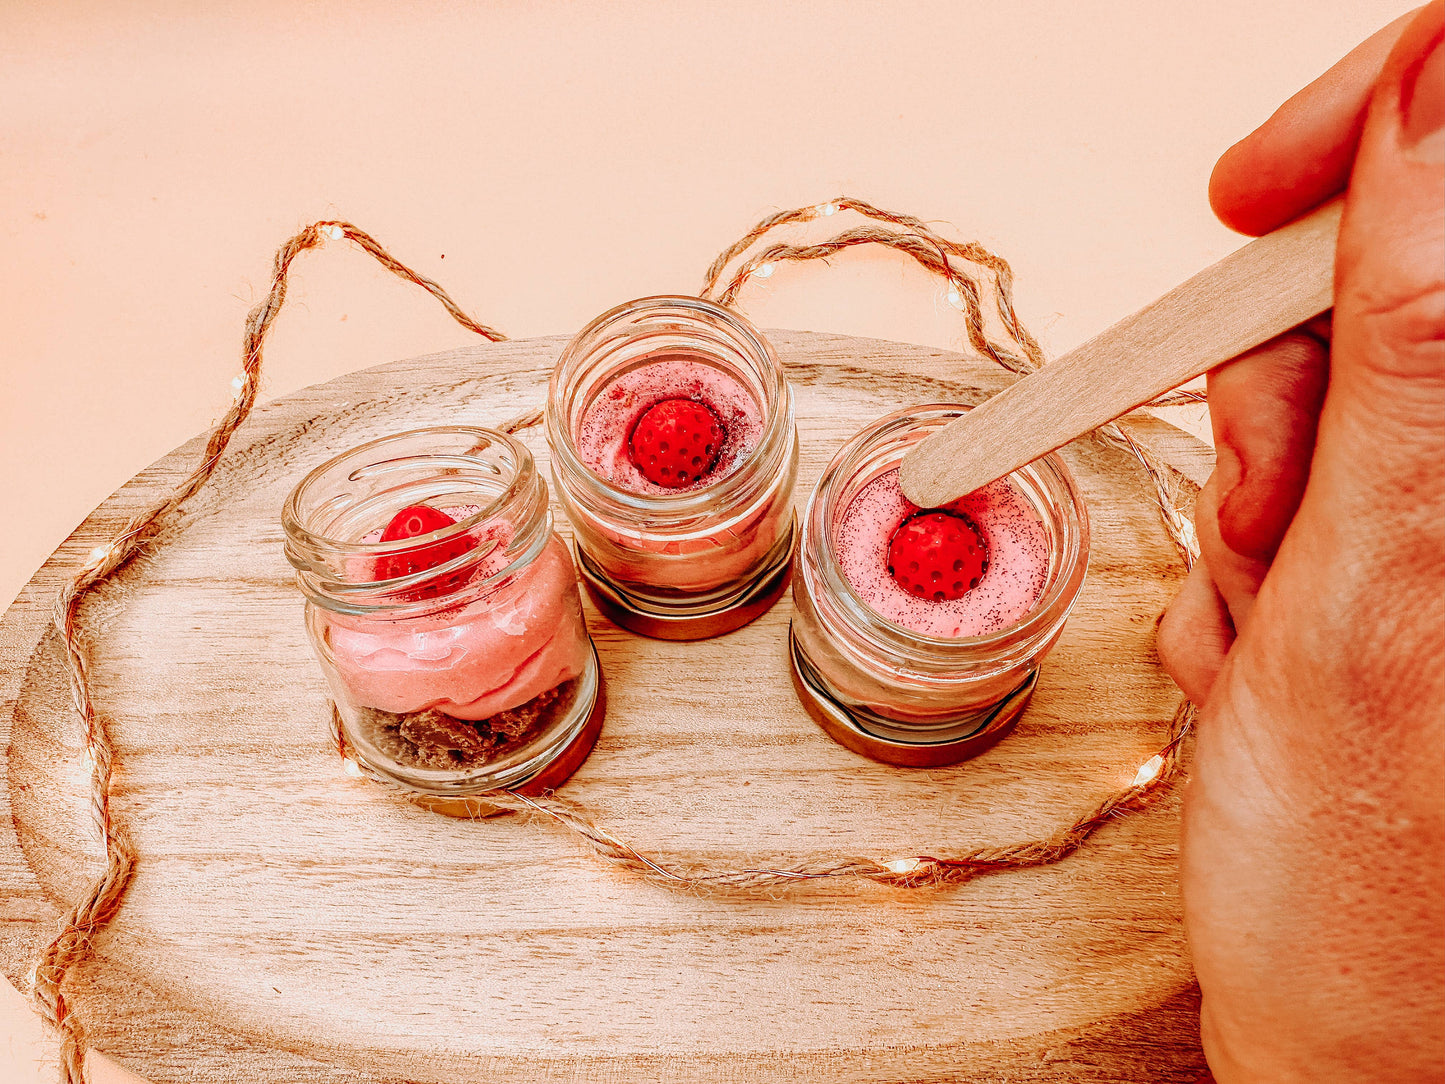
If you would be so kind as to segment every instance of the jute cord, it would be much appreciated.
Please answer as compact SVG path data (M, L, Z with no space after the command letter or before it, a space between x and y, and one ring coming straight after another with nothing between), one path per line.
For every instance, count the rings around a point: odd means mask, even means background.
M569 831L604 862L624 869L633 876L668 888L709 895L736 894L775 896L805 881L864 879L901 888L946 887L988 874L1052 864L1076 851L1096 830L1113 819L1143 806L1174 769L1180 747L1193 723L1194 705L1181 699L1170 722L1168 743L1159 752L1159 776L1114 792L1047 838L996 846L984 846L949 857L918 855L886 862L871 857L851 856L827 857L782 868L766 867L720 870L670 864L642 852L595 822L585 808L552 794L535 798L509 791L490 791L474 796L491 809L478 812L480 818L497 811L519 814L528 820L550 821ZM408 793L354 758L333 704L330 733L340 755L356 765L363 776L405 798Z
M57 1029L60 1039L60 1078L63 1084L84 1082L85 1030L70 1009L64 990L66 976L92 956L94 938L116 914L136 867L136 853L124 825L113 816L110 803L115 751L105 719L97 713L90 681L88 643L79 615L87 594L142 552L180 507L206 484L235 433L252 411L258 394L264 342L285 301L290 267L299 254L322 245L327 239L351 241L396 275L432 293L460 325L495 342L506 337L467 315L438 284L410 269L388 253L372 236L345 221L325 221L312 224L285 242L275 255L270 288L265 298L247 314L243 341L241 378L231 407L212 431L200 462L185 480L160 501L133 518L107 546L97 548L75 576L62 588L55 604L54 621L64 653L73 705L82 725L90 775L90 808L105 855L105 868L82 897L60 920L60 932L41 952L33 969L32 999L44 1019Z
M90 767L89 806L105 856L104 868L82 897L60 920L60 930L34 963L32 996L39 1013L59 1034L61 1084L84 1084L86 1032L66 999L66 978L94 955L94 941L118 911L138 860L126 826L112 814L111 795L116 752L106 719L94 702L90 677L90 648L81 612L88 594L145 550L178 511L209 480L228 445L256 404L265 339L285 302L290 266L299 255L330 240L348 240L397 276L426 290L465 328L494 342L507 337L467 315L441 286L398 261L371 236L348 222L329 220L311 224L284 243L276 253L269 292L247 315L242 350L242 372L232 405L211 433L199 464L168 495L132 519L109 544L97 548L57 596L54 617ZM1154 757L1154 774L1112 793L1047 838L996 846L980 846L952 856L917 855L902 861L842 856L788 866L717 870L670 865L652 858L597 823L585 809L554 794L533 798L505 790L476 795L493 808L563 827L605 862L652 883L694 892L776 894L802 882L866 880L904 889L956 885L981 875L1053 864L1073 853L1103 824L1141 807L1175 775L1181 746L1195 718L1193 705L1181 699L1169 723L1167 741ZM827 259L851 247L873 243L902 252L947 281L963 310L969 344L978 354L1021 376L1044 364L1043 351L1014 311L1012 272L1007 261L974 242L960 243L939 234L919 218L883 210L857 199L842 196L831 203L782 212L765 218L721 254L708 270L701 296L731 307L747 283L777 263ZM1142 466L1166 531L1189 568L1198 554L1193 528L1183 504L1193 484L1117 422L1092 434L1102 444L1128 452ZM846 211L878 224L852 227L825 241L808 244L775 243L746 256L773 231ZM543 412L538 406L499 426L511 433L538 424ZM1204 396L1191 392L1166 396L1152 406L1201 401ZM332 735L343 757L348 751L333 708ZM990 318L1003 327L1007 342L989 335ZM740 256L742 260L724 285L723 274Z

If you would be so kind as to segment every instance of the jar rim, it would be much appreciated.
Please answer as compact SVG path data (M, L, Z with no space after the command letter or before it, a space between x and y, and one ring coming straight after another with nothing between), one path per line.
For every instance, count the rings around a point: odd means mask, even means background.
M414 429L363 442L325 461L308 473L292 490L283 505L282 518L286 558L297 571L298 583L309 599L339 612L425 612L453 605L461 594L475 595L504 580L532 560L544 545L552 527L545 486L529 450L508 433L476 426L439 426ZM307 504L317 486L355 463L355 469L340 476L357 483L372 471L413 467L425 462L438 468L438 477L448 469L476 471L479 467L502 476L503 464L481 459L481 452L500 445L512 477L499 479L495 493L489 493L477 512L428 533L403 539L369 542L348 540L328 535L310 522L329 509L339 517L357 505L321 494L312 507ZM472 537L509 512L518 514L514 532L505 543L483 540L440 564L383 580L357 579L347 569L371 567L371 559L431 548L452 539ZM410 598L405 593L423 582L471 567L495 551L499 544L506 544L508 560L502 568L441 595ZM462 450L425 451L426 440L444 445L447 439L463 446ZM414 446L410 454L386 455L407 445Z
M384 447L422 436L469 435L478 439L472 452L480 451L494 443L506 444L516 457L516 473L507 486L472 515L429 533L408 538L406 542L419 546L449 539L496 517L498 510L518 494L525 485L530 467L535 469L531 452L512 436L497 430L472 426L436 426L418 428L377 438L349 448L314 468L292 489L283 505L282 516L283 527L289 538L304 535L308 544L336 551L362 555L390 552L396 549L396 541L370 543L337 539L313 530L305 524L300 507L308 489L345 462ZM471 452L439 454L434 458L465 457ZM367 460L373 464L387 461Z
M930 430L974 408L967 404L929 403L894 411L863 428L840 448L828 465L810 497L804 516L803 548L820 547L826 559L816 564L849 627L866 639L891 652L920 660L963 655L988 655L1048 631L1058 622L1061 605L1065 614L1077 596L1087 565L1089 533L1087 510L1071 471L1055 451L1006 476L1022 475L1060 499L1060 506L1075 515L1061 517L1063 561L1040 595L1021 618L990 632L973 636L941 637L918 632L891 620L869 605L842 573L836 549L834 526L838 491L869 452L888 437L902 435L906 429L918 430L917 441ZM911 444L899 446L898 462ZM882 466L873 476L890 469Z
M776 455L776 445L785 440L792 427L792 397L784 368L773 347L751 322L740 314L693 295L658 294L620 303L593 319L565 345L551 373L545 414L547 435L554 474L563 466L570 476L585 477L604 500L633 512L682 518L708 510L720 496L747 485L749 469L768 453ZM602 330L626 319L677 308L719 322L742 341L740 351L755 367L764 396L764 433L757 445L726 475L703 486L666 494L638 493L612 483L590 468L579 456L569 419L570 403L561 383L563 371Z

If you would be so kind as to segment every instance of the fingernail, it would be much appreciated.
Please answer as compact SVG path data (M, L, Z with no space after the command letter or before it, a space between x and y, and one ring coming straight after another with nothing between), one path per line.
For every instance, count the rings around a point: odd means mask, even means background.
M1437 33L1428 51L1409 67L1402 78L1400 100L1402 119L1401 143L1406 152L1421 162L1445 162L1445 35Z
M1215 516L1221 541L1239 556L1268 561L1273 555L1276 543L1259 537L1257 495L1244 486L1244 460L1227 441L1218 441L1216 447L1216 462L1212 480L1217 497Z
M1226 440L1221 440L1216 433L1216 459L1213 477L1221 508L1227 502L1242 480L1243 472L1242 460L1235 448Z

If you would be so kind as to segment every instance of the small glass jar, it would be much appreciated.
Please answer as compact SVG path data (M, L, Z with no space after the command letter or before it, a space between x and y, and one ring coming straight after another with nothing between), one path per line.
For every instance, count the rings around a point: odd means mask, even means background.
M402 433L360 445L313 470L291 491L282 513L286 552L306 600L305 619L311 640L332 691L345 744L369 770L412 791L421 805L462 816L486 811L466 796L498 788L533 794L559 786L582 764L595 742L604 716L600 667L583 619L575 570L566 546L552 528L547 487L528 449L508 435L478 427L438 427Z
M1086 509L1066 465L1052 454L949 506L975 527L990 556L960 611L941 609L929 618L930 602L910 602L902 588L886 583L889 533L920 510L908 503L889 476L912 446L970 408L938 403L895 412L861 431L838 452L816 486L804 514L793 592L795 606L791 642L794 684L806 709L835 740L864 755L893 764L926 767L955 763L985 750L1010 731L1034 689L1041 660L1058 639L1085 578L1089 533ZM934 624L926 633L905 626L878 611L896 605ZM845 572L845 560L850 570L878 565L868 587L878 605L870 605ZM858 507L879 510L872 518L844 519L856 497L872 484L878 497Z
M631 301L598 317L567 344L552 375L545 419L555 485L572 526L582 578L600 609L615 622L638 633L664 639L699 639L732 630L764 613L786 588L791 567L798 446L791 390L772 347L744 318L695 297L664 296ZM714 467L695 459L703 473L689 485L669 490L644 478L636 464L639 424L651 408L678 401L703 404L725 433Z

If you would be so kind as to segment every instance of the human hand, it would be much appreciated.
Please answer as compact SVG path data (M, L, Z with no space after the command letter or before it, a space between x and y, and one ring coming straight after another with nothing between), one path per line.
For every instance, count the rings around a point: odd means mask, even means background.
M1437 1080L1445 1073L1445 388L1445 6L1439 0L1366 42L1219 161L1211 186L1211 201L1226 223L1263 233L1349 185L1337 258L1335 314L1214 371L1208 385L1219 462L1195 509L1203 557L1160 627L1159 653L1180 685L1202 708L1185 817L1183 880L1186 924L1204 999L1202 1033L1211 1068L1221 1082Z

